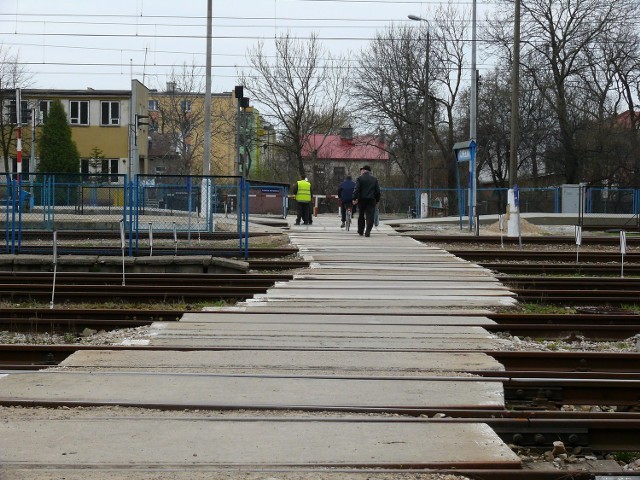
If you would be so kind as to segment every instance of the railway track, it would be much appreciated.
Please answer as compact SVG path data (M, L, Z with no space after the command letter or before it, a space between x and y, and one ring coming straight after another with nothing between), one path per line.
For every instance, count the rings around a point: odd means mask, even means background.
M594 263L590 264L584 263L544 263L524 262L520 263L488 262L477 262L480 266L499 273L525 275L523 274L538 275L570 275L575 277L579 275L600 276L615 276L619 277L621 273L621 267L620 262L603 264L604 263ZM624 264L624 273L627 277L640 275L640 265L636 264Z
M448 249L449 252L459 257L469 261L478 262L526 262L536 261L539 262L560 262L576 264L576 251L530 251L524 250L520 251L498 250L466 250ZM586 251L581 250L578 256L579 264L590 263L602 263L611 262L619 264L622 258L619 252ZM640 263L640 253L627 253L624 258L625 264L636 264Z
M181 299L186 301L235 298L242 299L262 293L276 281L287 281L291 276L273 274L270 278L265 274L218 275L214 274L152 274L128 273L125 277L126 286L122 286L122 275L114 273L86 273L58 272L56 279L56 296L61 299L71 300L88 299L102 299L115 294L122 298L137 299L146 297L150 300ZM585 277L551 277L512 275L505 275L499 279L513 290L523 302L547 302L571 304L634 304L640 297L640 280L632 278ZM50 272L0 272L0 297L13 300L30 299L43 300L51 295L54 275ZM249 268L255 271L281 271L307 267L308 262L296 260L249 260ZM503 268L503 264L490 266L499 271ZM109 285L113 290L105 291L103 285ZM628 275L630 269L628 265L626 269Z
M501 282L517 295L519 300L525 302L549 302L567 304L604 304L608 305L625 304L634 304L640 302L640 280L633 278L587 277L547 277L521 276L509 275L500 277Z
M492 314L488 317L495 321L497 325L490 325L483 327L492 332L507 332L515 336L542 339L559 339L573 341L581 337L591 340L607 341L624 340L634 336L640 333L640 315L627 312L626 314L563 314L559 315L547 314Z
M488 424L505 442L523 447L539 447L549 445L552 441L561 440L568 446L613 451L637 449L637 432L640 427L640 411L624 411L621 407L636 408L640 383L636 357L631 365L627 365L629 379L610 378L610 372L602 372L592 378L576 378L581 372L547 372L550 377L544 378L542 372L509 370L504 372L468 372L479 374L503 384L507 401L507 409L439 409L408 407L378 408L354 406L328 405L313 407L302 407L295 405L260 405L247 403L242 409L255 411L266 410L282 411L364 413L371 414L394 414L409 417L428 417L440 423L475 422ZM12 406L58 408L113 406L109 402L25 400L0 399L0 406ZM169 410L186 409L203 410L221 410L240 408L222 405L177 405L153 403L127 405L119 401L117 406ZM130 347L58 346L35 345L21 351L29 350L31 355L43 355L45 351L68 354L77 350L130 349ZM559 411L558 407L568 403L572 405L615 405L618 411L596 413L580 411ZM547 352L505 352L527 359L527 365L538 365L537 358ZM16 369L28 370L55 365L56 360L50 360L48 365L15 365ZM0 346L0 355L9 351L20 352L19 346ZM175 350L161 347L135 347L147 350ZM609 361L631 361L627 354ZM554 362L556 366L563 363L557 360L564 355L556 354ZM186 348L180 350L189 351L202 350L202 348ZM504 357L504 352L497 352Z
M283 274L199 274L177 273L127 273L123 279L122 274L61 272L56 275L55 290L55 298L59 300L82 301L111 299L115 298L147 302L153 301L178 300L245 299L257 294L263 293L277 281L286 281L293 277ZM53 287L53 273L49 272L32 273L28 272L5 272L0 275L0 297L14 301L24 299L46 300L51 298Z
M121 237L119 230L97 230L77 230L57 230L57 237L58 241L98 240L115 240L119 243ZM238 238L238 232L227 232L222 231L214 232L191 232L190 236L188 232L181 231L177 231L176 236L178 240L189 240L189 236L193 241L198 239L210 241L221 240L233 240ZM52 232L48 230L22 230L21 234L23 242L36 241L51 241L52 237ZM174 240L174 233L171 231L153 231L153 239L163 239ZM252 238L270 236L274 233L263 232L250 232L248 237ZM139 237L144 238L145 234Z
M178 321L186 310L155 310L105 309L101 310L79 309L44 309L16 308L14 309L0 309L0 328L13 331L59 333L78 332L88 328L98 330L111 330L121 328L133 328L148 325L156 321ZM485 329L492 332L507 332L514 335L539 339L575 339L580 336L589 339L610 341L627 339L640 333L640 314L565 314L561 315L541 314L492 314L488 317L495 321L496 325L485 325ZM265 275L264 278L281 281L291 277L287 275ZM225 276L224 280L230 282L233 275ZM241 278L247 275L236 275Z
M501 242L505 245L519 247L520 242L517 237L507 237L505 234L501 239L500 235L482 235L478 236L470 235L437 235L424 233L408 230L401 230L395 229L423 243L452 244L477 245L492 245L500 246ZM575 240L573 236L569 235L533 235L531 236L523 236L522 241L523 245L565 245L575 247ZM619 246L619 237L615 234L609 235L598 235L582 236L584 246L596 245ZM627 244L630 246L640 246L640 235L627 233Z
M146 246L140 246L135 249L137 257L160 256L191 256L195 255L229 257L240 257L239 249L213 246L209 245L188 245L182 244L177 247L166 245L160 246L154 246L153 250ZM119 246L83 246L58 244L57 251L58 255L113 256L119 256L123 253ZM249 258L279 258L297 254L297 248L269 248L255 247L249 249ZM52 255L52 245L27 245L23 244L20 249L20 254Z
M558 352L488 352L506 367L505 372L473 372L503 383L509 406L518 410L449 411L422 409L400 409L391 413L412 416L425 415L431 417L439 413L449 417L438 421L453 423L462 420L489 424L504 441L516 445L536 447L548 445L553 440L562 439L566 445L605 450L636 450L640 415L636 412L615 412L589 415L582 412L566 412L550 411L563 404L608 405L630 409L637 408L640 395L640 366L635 354L592 354L572 352L565 354ZM604 316L556 316L537 319L496 314L491 318L498 323L488 329L496 331L508 331L515 335L535 335L538 322L549 336L556 335L560 338L564 335L589 330L595 336L637 332L636 319L626 315ZM71 345L66 354L63 346L51 346L48 352L37 349L19 353L20 357L11 365L6 365L7 369L39 369L56 364L72 352L74 347L91 348L95 347ZM533 480L566 478L567 472L510 471L487 469L476 470L456 471L473 478L498 480L524 478ZM281 267L282 261L256 260L250 268L278 270L297 267ZM70 320L74 328L80 328L82 319L57 318L47 320L43 312L39 312L44 322L53 321L62 326ZM521 290L533 291L564 287L534 282ZM175 314L156 312L143 320L144 324ZM111 320L133 327L137 318L125 317ZM11 358L10 346L0 346L0 358ZM593 474L572 472L570 478L593 478ZM282 410L296 409L294 405L283 405ZM122 278L115 273L113 280L116 284ZM179 408L164 404L165 409ZM626 285L631 293L635 291L630 285ZM256 404L245 407L259 409ZM595 317L602 317L600 325ZM35 360L39 365L28 365ZM307 266L304 261L298 266ZM158 408L150 403L149 408ZM195 404L189 408L200 408ZM14 322L22 322L14 317ZM200 347L192 350L204 350Z
M640 355L634 352L590 352L510 351L486 351L485 353L494 358L504 366L506 371L565 372L604 373L633 374L640 371ZM89 350L127 350L132 348L127 346L113 345L58 344L50 345L32 344L0 344L0 358L3 368L11 365L28 367L32 366L36 369L58 364L76 351ZM173 348L160 346L136 346L135 350L148 351L191 351L244 350L244 347L209 347L205 346Z

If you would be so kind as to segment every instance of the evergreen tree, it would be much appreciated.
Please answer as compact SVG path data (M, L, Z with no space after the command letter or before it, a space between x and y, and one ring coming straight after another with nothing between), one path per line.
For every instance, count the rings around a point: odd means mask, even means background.
M49 173L79 173L80 162L79 153L76 145L72 138L71 129L67 121L67 117L61 102L58 100L53 102L43 125L42 133L39 144L40 161L38 167L38 172Z

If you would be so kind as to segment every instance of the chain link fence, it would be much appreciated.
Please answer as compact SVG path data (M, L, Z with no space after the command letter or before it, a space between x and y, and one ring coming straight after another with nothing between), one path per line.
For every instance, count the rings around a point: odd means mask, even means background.
M150 243L154 232L165 234L175 244L178 238L185 239L189 246L202 235L225 236L224 246L227 250L232 244L241 253L247 254L249 219L259 217L286 218L289 209L296 210L295 201L289 198L288 185L246 181L241 177L157 175L138 175L133 182L125 175L96 174L26 174L21 178L8 174L0 177L0 209L4 223L4 252L20 253L23 231L49 231L122 230L126 233L130 254L136 254L139 247ZM640 226L640 189L627 189L571 185L555 187L519 189L520 212L556 213L575 214L577 223L584 225L600 224L605 217L610 224ZM468 190L382 188L380 211L384 218L456 217L468 215ZM478 215L491 215L505 213L507 208L507 189L480 188L477 194ZM339 205L335 194L315 198L314 206L319 214L338 213ZM208 242L212 253L224 243Z
M150 244L154 232L172 232L174 244L178 237L186 238L191 245L191 239L203 233L212 234L221 233L219 245L227 250L235 244L240 254L248 249L247 218L241 215L247 202L247 191L242 177L138 175L133 182L123 175L77 174L32 174L19 179L6 174L0 185L0 199L5 221L5 252L20 253L22 231L122 231L126 236L130 254L136 253L142 239L148 238ZM217 244L210 240L211 252L215 253Z

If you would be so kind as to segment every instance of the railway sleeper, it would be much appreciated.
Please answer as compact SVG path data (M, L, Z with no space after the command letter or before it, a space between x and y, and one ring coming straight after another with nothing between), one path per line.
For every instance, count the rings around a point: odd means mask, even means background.
M519 380L512 380L503 381L506 402L521 406L525 405L529 408L539 407L549 409L554 403L558 409L563 405L582 405L613 406L618 408L640 410L640 384L635 381L588 381L566 382L559 384L551 379L547 383L542 380L529 382L529 379Z
M566 446L573 447L591 447L591 443L589 435L589 429L583 426L569 424L564 426L542 426L533 424L524 425L504 425L496 424L491 427L505 443L511 444L521 447L550 448L554 441L562 441Z

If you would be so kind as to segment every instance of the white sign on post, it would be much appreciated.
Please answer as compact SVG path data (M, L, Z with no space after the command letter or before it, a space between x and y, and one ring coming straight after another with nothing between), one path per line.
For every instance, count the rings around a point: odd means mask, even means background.
M429 194L425 192L424 192L420 194L420 217L423 218L428 218L429 216Z
M624 257L626 253L626 232L622 230L620 232L620 239L621 261L621 278L625 277L624 276Z
M576 253L576 264L578 263L579 257L579 247L581 246L582 240L582 228L580 225L576 225L575 228L575 233Z
M122 265L122 286L125 286L125 239L124 226L124 222L122 219L120 222L120 235L121 243Z
M57 268L57 232L55 229L53 232L53 272L52 293L49 308L52 309L54 308L55 288L56 284Z
M149 240L150 252L150 256L152 256L153 248L153 226L151 222L149 222L148 227Z

